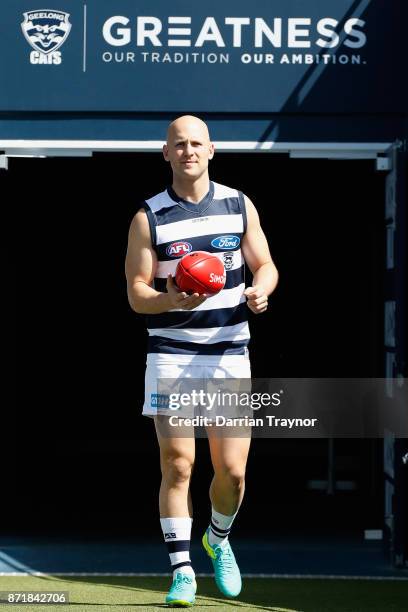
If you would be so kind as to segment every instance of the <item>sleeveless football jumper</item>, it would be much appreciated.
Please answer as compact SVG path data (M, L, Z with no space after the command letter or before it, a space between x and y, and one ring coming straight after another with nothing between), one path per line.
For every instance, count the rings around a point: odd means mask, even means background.
M144 204L150 227L152 245L157 255L158 264L155 273L154 288L165 293L167 276L170 272L174 278L177 265L182 256L193 251L206 251L214 254L223 261L226 272L226 281L224 289L216 295L208 298L205 302L191 311L174 309L164 313L147 315L148 343L148 356L159 355L174 363L188 363L190 359L195 362L202 355L206 363L218 364L224 355L247 355L247 346L250 336L247 318L246 298L243 294L245 287L245 265L240 243L246 230L246 216L244 196L240 191L210 181L209 191L202 201L196 204L180 199L171 187L147 200Z

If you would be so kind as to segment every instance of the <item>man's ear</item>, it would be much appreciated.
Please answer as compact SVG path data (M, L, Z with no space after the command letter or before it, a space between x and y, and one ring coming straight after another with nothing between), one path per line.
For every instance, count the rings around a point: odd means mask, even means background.
M162 153L163 151L163 156L166 161L169 161L168 154L168 148L166 144L164 144L163 146Z
M215 147L213 143L210 143L210 153L209 158L210 160L213 159L215 152Z

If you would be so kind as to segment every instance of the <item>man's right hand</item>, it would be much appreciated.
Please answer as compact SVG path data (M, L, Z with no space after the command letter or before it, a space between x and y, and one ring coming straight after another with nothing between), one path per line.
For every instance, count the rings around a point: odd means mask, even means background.
M173 278L170 273L167 278L166 288L167 290L172 307L176 309L191 310L195 308L204 302L207 298L207 296L196 293L189 295L186 293L179 290L175 284Z

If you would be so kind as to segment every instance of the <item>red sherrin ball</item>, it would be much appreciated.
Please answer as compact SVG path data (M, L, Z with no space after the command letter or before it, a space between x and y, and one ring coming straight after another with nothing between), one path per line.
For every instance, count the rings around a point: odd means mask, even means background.
M176 284L180 290L189 293L194 293L214 295L218 293L223 289L226 280L226 276L223 262L215 255L204 251L195 251L186 255L179 261L176 271Z

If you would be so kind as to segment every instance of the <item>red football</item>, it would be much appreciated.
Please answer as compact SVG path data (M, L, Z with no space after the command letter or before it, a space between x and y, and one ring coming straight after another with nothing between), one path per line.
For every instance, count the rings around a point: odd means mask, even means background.
M226 280L226 276L223 262L216 255L203 251L195 251L186 255L179 261L176 271L176 283L179 289L188 293L194 293L214 295L223 289Z

